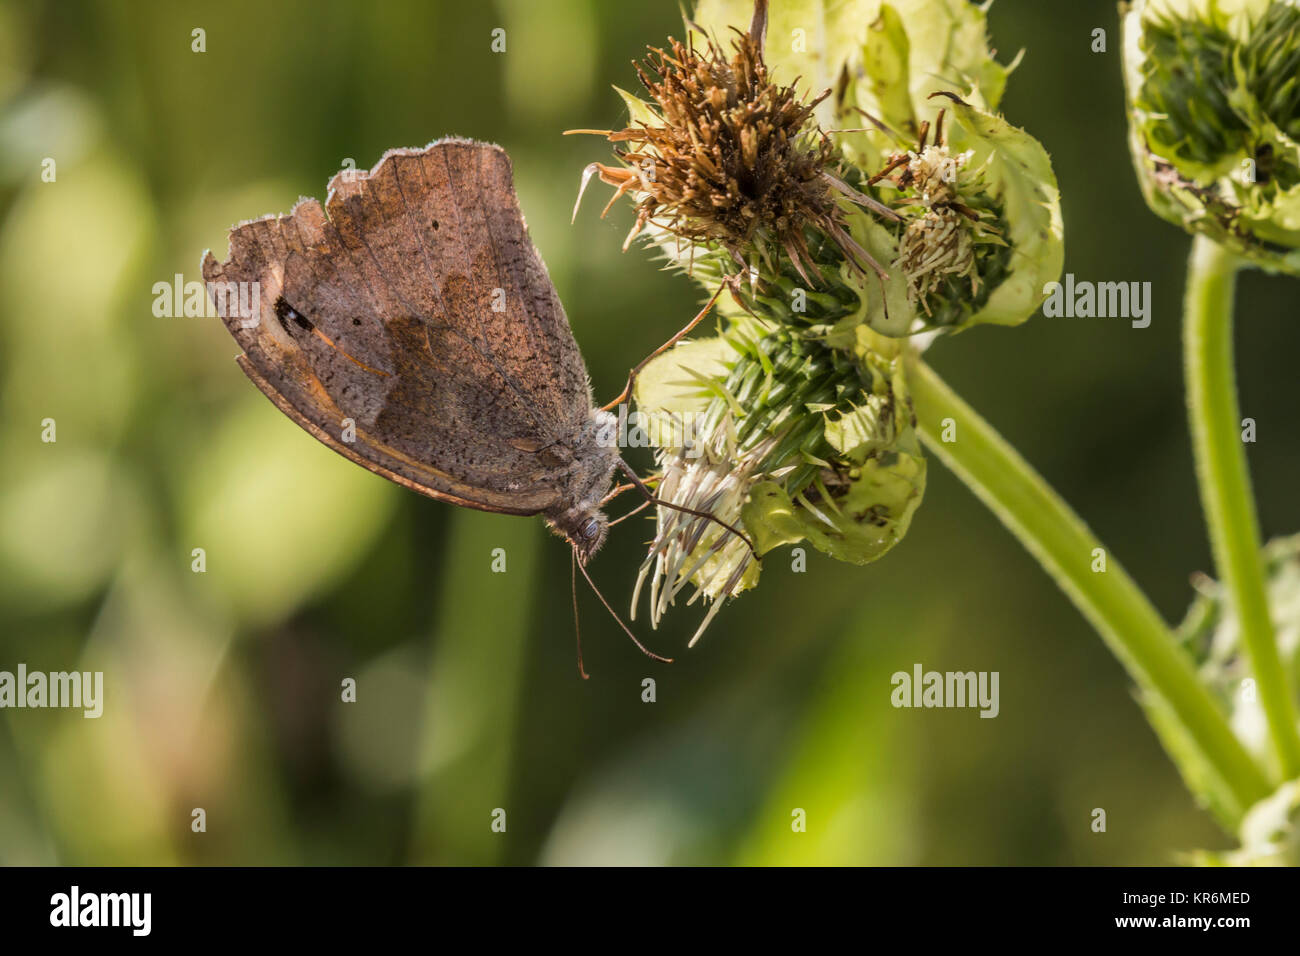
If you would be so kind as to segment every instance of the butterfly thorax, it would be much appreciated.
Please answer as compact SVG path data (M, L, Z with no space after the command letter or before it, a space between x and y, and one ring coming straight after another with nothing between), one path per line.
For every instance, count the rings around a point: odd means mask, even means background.
M615 438L616 420L607 412L593 409L590 417L573 441L575 451L559 505L543 513L549 527L570 543L579 560L585 564L603 544L607 534L609 520L600 507L609 491L613 474L620 457Z

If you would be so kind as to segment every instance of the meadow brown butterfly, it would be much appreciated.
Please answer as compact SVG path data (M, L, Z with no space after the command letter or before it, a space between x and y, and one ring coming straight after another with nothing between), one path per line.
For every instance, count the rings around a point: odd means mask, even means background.
M344 170L331 180L325 205L303 198L289 213L240 223L230 233L228 260L221 262L206 251L201 270L214 301L231 289L258 289L256 320L221 309L226 326L244 351L236 360L246 374L282 412L323 443L355 463L419 493L454 504L502 514L539 515L569 543L581 571L606 538L609 522L601 508L618 467L649 500L657 500L621 458L614 441L614 416L594 407L587 372L554 286L527 233L512 183L510 159L500 146L447 137L421 149L390 149L370 172Z
M220 263L207 251L201 268L206 283L259 283L261 320L254 325L236 314L223 319L243 351L238 365L280 410L330 448L379 475L437 500L496 513L543 516L585 563L604 542L608 522L600 507L620 458L613 440L597 438L613 417L594 408L587 373L556 291L528 235L513 187L509 157L496 145L448 137L421 150L391 149L369 173L346 170L332 179L326 203L304 198L285 216L271 216L239 224L231 231L229 259Z

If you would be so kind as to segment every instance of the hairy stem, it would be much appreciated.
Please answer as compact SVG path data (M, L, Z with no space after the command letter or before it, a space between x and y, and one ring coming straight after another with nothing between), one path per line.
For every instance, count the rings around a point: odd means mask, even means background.
M1108 555L1104 572L1094 572L1095 551L1103 547L1083 522L1010 445L917 357L912 358L907 377L921 434L928 447L982 500L1048 572L1099 634L1144 693L1160 701L1182 730L1185 739L1216 778L1216 787L1230 797L1229 816L1234 819L1271 790L1265 775L1233 733L1208 690L1200 683L1190 660L1159 615L1117 560Z
M1188 408L1201 496L1217 570L1236 615L1268 726L1274 758L1285 780L1300 774L1300 736L1292 693L1280 658L1268 603L1257 516L1242 436L1234 369L1233 336L1233 305L1235 278L1241 261L1214 241L1197 235L1188 268L1185 305L1184 350Z

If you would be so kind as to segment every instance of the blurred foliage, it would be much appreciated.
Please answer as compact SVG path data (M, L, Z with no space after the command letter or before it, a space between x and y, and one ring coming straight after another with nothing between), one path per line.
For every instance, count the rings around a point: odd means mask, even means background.
M1034 563L956 480L938 468L906 543L865 570L810 553L806 574L773 563L766 588L735 602L689 654L692 608L646 640L679 660L666 667L640 657L587 594L581 595L589 683L575 673L567 550L535 521L458 511L390 486L331 453L285 419L237 371L234 344L215 319L154 316L152 284L194 278L203 248L223 251L228 225L317 195L347 157L366 168L386 149L454 133L501 142L513 155L520 198L602 397L699 307L691 289L637 251L619 253L631 213L568 215L593 141L559 135L567 127L614 127L625 119L609 84L633 85L630 60L682 29L676 2L400 3L0 2L0 668L104 670L104 717L57 710L0 711L0 863L1161 863L1189 847L1231 845L1184 791L1111 656ZM1185 238L1147 214L1128 166L1114 4L997 0L988 17L999 48L1028 51L1001 108L1046 145L1059 176L1070 246L1066 269L1091 280L1151 280L1156 313L1145 331L1118 320L1035 318L1017 330L981 329L934 348L931 361L1075 504L1173 620L1182 612L1188 572L1208 567L1180 395L1178 320ZM1280 279L1242 277L1240 364L1243 408L1259 425L1251 453L1266 534L1299 528L1300 417L1296 416L1294 291ZM928 669L1000 671L1001 715L892 709L890 675L919 661ZM612 600L624 607L650 524L621 525L593 569ZM339 701L343 678L358 680L357 703ZM207 810L207 833L190 832L192 808ZM495 807L508 810L508 833L490 832ZM1090 831L1094 807L1107 809L1108 833ZM1107 53L1091 53L1093 28L1109 32ZM489 572L495 547L507 549L507 573ZM792 808L807 811L808 833L791 832ZM657 679L657 703L641 701L644 677ZM490 52L495 27L506 28L507 52ZM192 549L206 549L206 573L191 572ZM57 421L57 443L40 441L45 418ZM206 29L206 53L190 51L194 28ZM45 157L56 159L57 181L41 181Z

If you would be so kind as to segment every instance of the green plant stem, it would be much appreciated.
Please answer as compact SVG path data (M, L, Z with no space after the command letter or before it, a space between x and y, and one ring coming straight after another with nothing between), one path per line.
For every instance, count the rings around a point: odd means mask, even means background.
M1191 662L1157 612L1115 558L1107 556L1104 573L1092 571L1096 550L1103 547L1082 521L1017 452L918 357L912 357L907 378L923 441L994 513L1040 563L1095 628L1141 689L1164 703L1202 759L1233 797L1235 817L1272 790L1266 776L1233 733L1209 692L1198 680ZM944 441L945 420L952 419L953 441Z
M1280 660L1268 603L1257 516L1242 435L1234 372L1233 309L1235 278L1242 261L1210 239L1197 235L1189 262L1185 304L1184 354L1188 406L1200 491L1217 570L1238 619L1242 641L1248 654L1277 764L1285 780L1300 775L1300 732L1291 690Z

